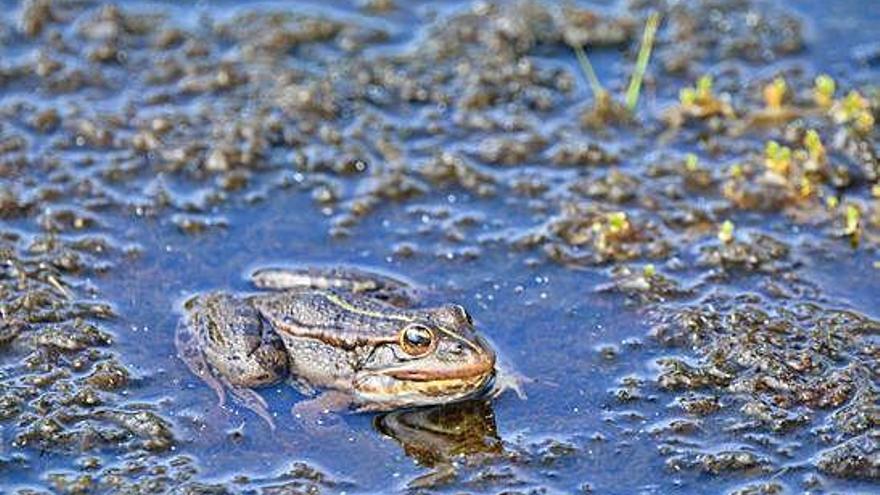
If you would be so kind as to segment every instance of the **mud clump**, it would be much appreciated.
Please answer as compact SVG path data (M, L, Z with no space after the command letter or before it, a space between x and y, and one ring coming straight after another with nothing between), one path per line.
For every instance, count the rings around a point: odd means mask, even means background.
M880 479L880 434L875 430L851 439L837 446L820 453L816 461L818 469L827 474L841 477L866 479L875 481Z
M767 460L761 458L750 452L742 450L732 450L709 453L699 454L689 458L672 458L667 461L667 467L674 470L680 470L684 468L696 468L711 474L718 474L739 471L761 471L766 469Z
M821 409L833 411L831 425L848 436L859 435L822 453L816 462L819 469L829 474L850 477L877 477L877 472L871 470L871 456L875 455L871 399L875 395L871 388L864 389L864 380L873 373L871 351L864 347L866 338L880 330L880 323L855 313L810 303L774 302L757 297L739 298L712 296L697 304L673 310L663 309L653 332L654 338L665 345L673 347L685 346L696 350L698 359L690 362L675 358L663 358L657 362L661 369L655 383L663 389L688 392L677 400L685 411L700 414L716 414L719 409L717 398L694 399L696 393L721 394L728 408L736 403L741 418L733 427L740 432L768 430L779 433L795 432L810 427L831 430L817 423Z

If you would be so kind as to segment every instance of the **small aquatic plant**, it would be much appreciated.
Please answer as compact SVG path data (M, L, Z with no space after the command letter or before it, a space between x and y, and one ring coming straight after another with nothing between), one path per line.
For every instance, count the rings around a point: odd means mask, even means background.
M609 234L618 234L629 230L630 226L626 212L613 212L606 215Z
M861 230L861 213L856 205L848 204L845 209L844 228L843 232L845 235L850 237L853 246L857 246L859 241Z
M714 100L713 89L713 80L711 75L703 75L698 80L694 87L686 87L681 89L679 93L679 98L680 102L683 106L698 105L704 105L713 100Z
M600 101L608 96L608 92L604 88L599 80L587 55L583 48L578 45L573 45L572 47L582 71L590 84L591 90L596 101Z
M806 133L803 139L803 145L806 150L798 150L798 160L802 165L804 171L813 174L804 175L801 180L801 196L807 196L811 195L813 188L812 180L817 178L814 172L818 172L827 164L827 157L825 148L817 131L813 129L809 129Z
M746 119L739 123L741 133L746 131L754 126L774 126L782 124L804 115L804 110L792 104L785 104L791 92L786 81L782 76L775 78L769 83L764 86L762 91L765 105L762 109L750 112Z
M855 205L848 204L845 211L845 226L844 230L846 234L851 235L857 232L860 222L860 213L858 209Z
M787 84L784 78L780 77L777 77L769 84L764 87L763 92L767 112L778 112L782 110L783 102L787 92Z
M728 173L732 179L741 179L744 175L744 169L742 164L737 163L730 166Z
M768 169L781 176L786 177L791 167L792 159L792 153L790 148L779 144L778 142L772 140L767 142L765 149L765 164Z
M806 133L803 140L803 144L807 151L809 156L809 160L820 165L826 163L826 152L819 135L817 131L813 129L809 129Z
M699 166L699 160L696 154L692 153L688 153L685 158L685 166L687 171L692 172L698 170Z
M734 113L732 107L726 102L717 97L713 91L713 78L709 75L704 75L698 79L694 87L688 87L682 88L679 92L679 105L678 113L687 116L702 118L718 115L729 117L733 117Z
M579 46L572 46L582 71L589 82L594 98L593 108L582 116L582 121L587 127L601 128L610 123L627 121L631 114L629 111L620 105L602 85L597 76L583 48Z
M632 114L637 106L643 80L650 58L654 42L661 18L660 14L655 12L648 17L634 68L625 95L625 110L614 100L600 82L585 50L579 45L571 45L581 69L589 83L595 100L595 108L594 113L602 120L625 120L616 118L620 112L616 110L619 106L624 113Z
M718 232L717 236L719 240L723 243L728 244L734 240L735 236L735 226L733 222L729 220L725 220L721 225Z
M831 107L834 101L834 96L836 89L836 84L833 78L826 74L822 74L817 76L814 83L813 96L814 101L819 108L827 109Z
M645 278L651 278L655 276L657 272L656 273L656 268L654 264L648 264L643 267L643 274Z
M875 123L871 110L869 101L856 90L852 90L841 100L836 102L830 110L832 117L838 124L851 123L857 131L866 133L871 131Z
M808 176L802 176L800 182L798 190L798 194L803 198L807 198L813 195L815 190L813 182Z

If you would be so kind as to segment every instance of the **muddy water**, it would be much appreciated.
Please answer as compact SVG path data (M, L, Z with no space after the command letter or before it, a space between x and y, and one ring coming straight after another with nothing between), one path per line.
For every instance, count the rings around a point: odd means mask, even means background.
M878 384L879 284L877 126L814 107L813 78L827 72L837 80L836 101L856 88L869 116L878 114L877 11L859 2L776 4L742 1L667 5L661 2L573 4L565 9L548 3L336 3L260 4L202 3L186 9L165 3L60 4L36 1L10 5L0 19L0 159L3 275L0 339L0 490L12 492L237 493L800 493L871 492L880 479ZM173 338L184 299L206 289L250 290L247 273L266 264L350 264L405 276L429 288L428 301L465 304L506 361L528 378L526 401L508 393L493 401L383 415L347 414L315 426L295 419L289 409L304 397L283 384L261 390L279 426L274 430L233 400L224 404L177 359ZM617 98L626 84L645 18L654 10L664 17L636 116L598 113L569 43L584 44L601 80ZM735 114L702 115L680 104L678 92L704 74L714 75L714 94L727 93ZM787 80L786 117L763 118L763 89L778 75ZM787 165L766 164L765 141L773 139L796 150ZM828 157L811 164L803 141L806 129L817 129ZM846 224L850 206L860 214L856 227Z

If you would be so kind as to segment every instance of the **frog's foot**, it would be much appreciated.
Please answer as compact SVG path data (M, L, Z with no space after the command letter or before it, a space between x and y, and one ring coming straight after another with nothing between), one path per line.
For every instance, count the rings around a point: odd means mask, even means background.
M193 374L197 376L215 392L218 398L218 405L222 407L225 403L225 387L223 382L214 375L202 352L194 335L185 324L180 323L175 333L175 344L178 356L187 366Z
M353 267L340 267L320 268L316 267L294 268L270 268L257 269L250 277L255 286L262 289L277 290L304 289L332 289L355 294L366 294L400 307L413 306L418 300L418 290L409 283L386 275L382 275Z
M307 434L322 437L345 438L353 438L357 435L343 422L339 413L348 409L351 404L351 396L338 391L328 390L313 398L301 401L292 407L291 412L295 419L303 425Z
M515 393L520 400L527 400L527 395L524 389L524 384L529 384L534 382L534 380L506 366L500 366L496 371L496 375L491 389L489 390L488 395L491 399L495 399L509 390Z
M346 410L350 407L352 398L349 395L339 391L331 390L327 390L313 398L301 401L294 405L291 411L296 418L310 425L323 425L327 424L326 417L331 416L335 413Z
M255 413L267 423L271 430L275 431L276 427L274 421L268 409L268 405L263 397L253 389L235 386L226 382L226 385L235 397L237 402Z
M411 480L407 484L407 488L412 489L429 489L448 484L455 480L458 474L454 465L448 462L443 462L433 467L433 470L425 474L419 476Z

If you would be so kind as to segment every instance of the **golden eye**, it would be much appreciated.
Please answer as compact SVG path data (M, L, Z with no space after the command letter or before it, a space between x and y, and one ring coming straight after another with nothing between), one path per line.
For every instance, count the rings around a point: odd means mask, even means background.
M420 356L425 354L432 348L434 341L434 334L428 327L418 324L412 324L403 329L400 334L400 344L405 352L413 356Z

